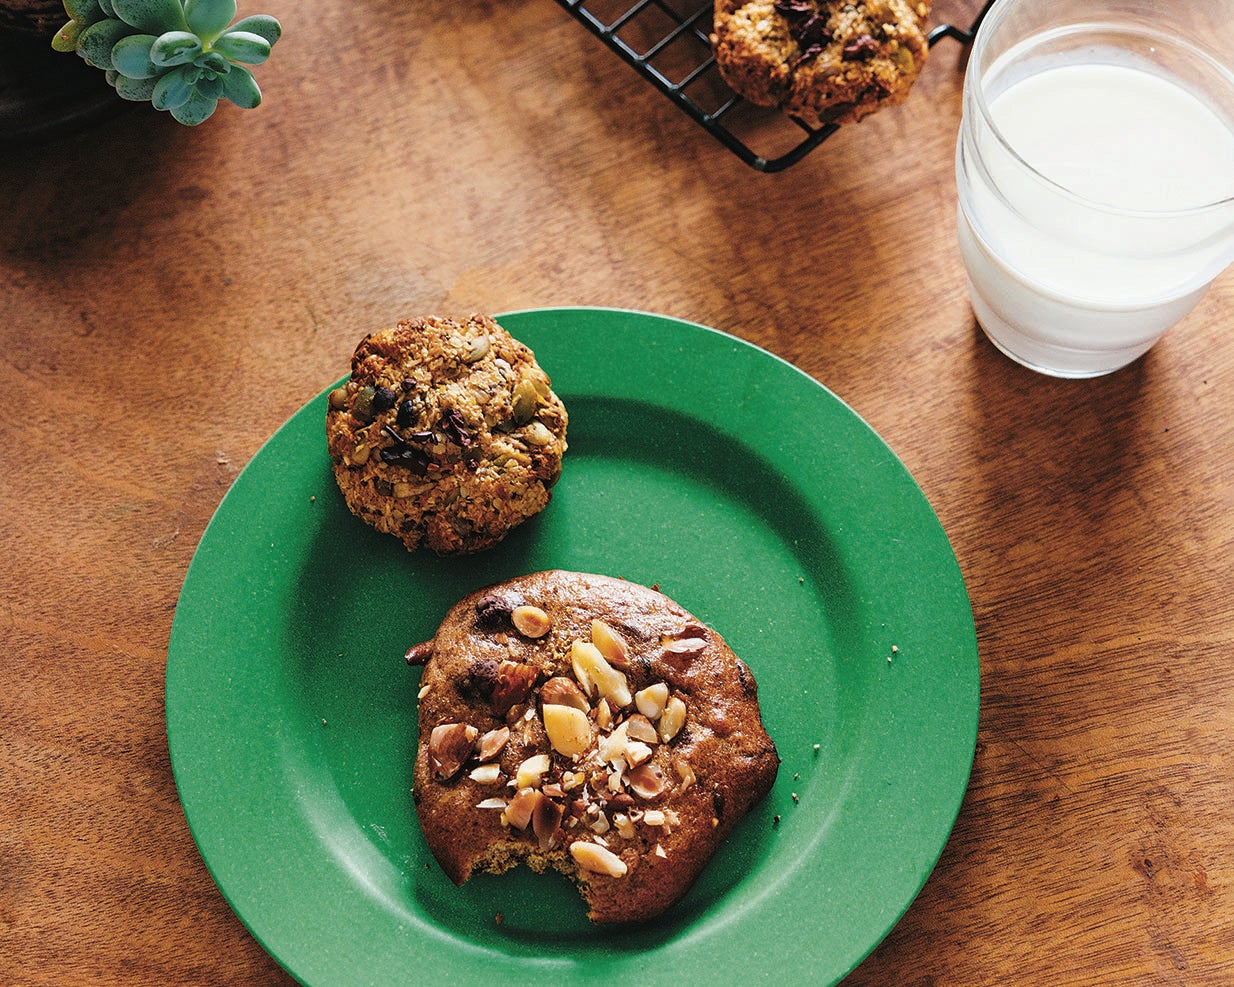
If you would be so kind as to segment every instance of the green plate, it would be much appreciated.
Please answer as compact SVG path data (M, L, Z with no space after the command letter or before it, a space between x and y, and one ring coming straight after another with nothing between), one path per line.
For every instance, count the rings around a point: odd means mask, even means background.
M789 972L812 983L836 981L856 966L895 924L924 884L953 827L973 761L979 705L979 665L971 609L956 561L937 517L907 471L875 433L829 391L785 362L732 336L662 316L603 309L552 309L503 315L501 324L533 348L571 413L565 468L549 508L488 553L453 560L412 553L351 517L334 483L324 440L325 391L286 422L239 475L202 537L182 589L169 647L165 702L170 751L183 808L205 862L231 906L266 950L306 984L613 982L680 986L710 974L731 982ZM402 659L407 646L428 638L453 601L480 586L547 567L604 573L655 585L721 632L758 678L765 723L783 758L772 794L743 820L686 897L660 921L640 927L592 927L566 878L519 870L453 887L422 841L411 798L419 674Z

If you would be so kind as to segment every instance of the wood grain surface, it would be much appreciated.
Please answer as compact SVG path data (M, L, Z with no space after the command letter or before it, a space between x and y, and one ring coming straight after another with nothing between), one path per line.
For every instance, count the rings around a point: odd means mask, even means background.
M1101 380L1071 383L1038 376L1001 357L975 328L954 236L953 158L963 66L961 46L942 41L907 104L844 130L783 174L757 174L687 119L550 1L270 0L256 8L280 17L286 33L259 76L267 101L251 113L225 107L195 131L135 108L85 132L0 155L0 597L0 984L277 984L291 981L232 914L199 858L178 802L164 734L163 677L176 597L199 536L236 474L287 416L341 373L361 335L405 316L596 304L655 311L711 325L762 345L824 382L880 433L917 478L949 534L971 594L982 658L982 713L971 783L950 843L910 911L849 979L853 985L1050 984L1228 985L1234 973L1234 276L1224 275L1195 311L1138 364ZM934 20L968 21L976 4L939 3Z

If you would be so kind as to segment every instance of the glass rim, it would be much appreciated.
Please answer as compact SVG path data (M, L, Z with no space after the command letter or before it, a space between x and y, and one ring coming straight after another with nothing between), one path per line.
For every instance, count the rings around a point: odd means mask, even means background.
M1234 210L1234 188L1225 197L1191 206L1167 209L1135 209L1104 203L1077 192L1045 174L1028 162L1007 138L993 118L981 78L986 68L985 50L991 38L1018 0L997 0L979 24L970 49L965 75L963 100L965 113L973 106L980 113L982 121L1001 146L1017 163L1037 180L1084 207L1122 217L1160 220L1175 217L1186 217L1222 211L1227 208ZM1098 25L1097 21L1077 23L1076 28L1088 28ZM1207 60L1217 63L1206 53L1196 49Z

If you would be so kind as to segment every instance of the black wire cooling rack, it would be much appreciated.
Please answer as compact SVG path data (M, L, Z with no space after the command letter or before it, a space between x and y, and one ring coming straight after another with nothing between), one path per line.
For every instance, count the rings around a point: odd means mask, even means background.
M631 5L628 0L557 0L570 13L665 96L751 167L762 172L777 172L797 163L839 128L834 123L815 129L782 113L753 106L730 90L721 78L710 44L713 3L696 0L639 0ZM993 1L987 0L968 30L944 23L929 32L928 41L931 46L944 37L968 45Z

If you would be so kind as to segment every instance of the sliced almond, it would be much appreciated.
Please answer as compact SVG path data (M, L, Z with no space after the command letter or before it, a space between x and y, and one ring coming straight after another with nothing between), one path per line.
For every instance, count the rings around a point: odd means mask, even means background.
M624 876L628 869L626 864L613 852L592 842L576 841L570 845L571 855L580 868L589 872L616 878Z
M543 721L548 738L554 750L566 757L574 757L584 752L592 743L591 723L586 713L572 706L553 704L546 704L542 710Z
M480 809L501 809L503 810L507 808L507 803L504 799L495 797L489 797L476 804L475 808Z
M635 694L634 699L636 707L647 719L653 721L659 718L663 709L669 698L669 689L666 683L659 682L640 690Z
M601 811L598 811L595 818L587 825L590 830L598 835L602 835L608 832L611 828L610 821L606 814Z
M643 819L644 824L653 827L659 827L664 825L666 821L665 813L661 810L649 809L644 812Z
M603 621L598 619L593 619L591 623L591 642L600 652L603 657L614 667L624 671L630 668L628 653L628 647L623 637L614 629Z
M497 782L500 777L500 765L496 763L487 763L477 767L470 772L468 777L472 780L480 784L492 784Z
M603 761L610 764L624 763L626 748L629 743L627 722L622 722L610 734L602 738L598 746L598 756Z

